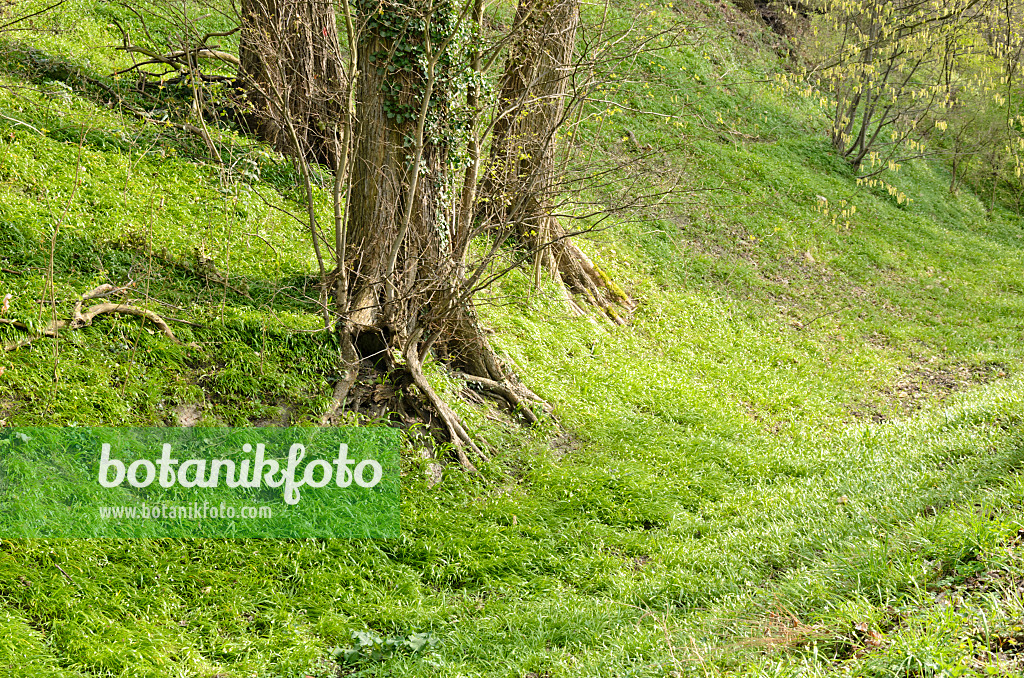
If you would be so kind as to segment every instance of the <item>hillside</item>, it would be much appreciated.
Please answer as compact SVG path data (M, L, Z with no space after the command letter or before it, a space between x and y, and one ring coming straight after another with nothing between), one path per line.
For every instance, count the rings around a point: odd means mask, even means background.
M0 540L0 676L19 676L522 676L842 675L887 676L1024 675L1024 480L1024 219L965 188L952 195L948 168L937 160L912 162L887 179L906 199L860 185L824 135L824 112L774 76L787 70L775 34L730 4L697 1L612 8L615 23L650 17L637 40L682 18L692 28L676 45L609 66L601 101L586 106L572 161L584 169L617 166L609 183L596 183L565 210L616 209L575 222L596 227L578 242L638 304L625 325L569 314L547 281L533 291L530 270L515 270L475 299L494 347L552 410L536 427L523 427L470 393L438 363L426 365L431 381L493 452L476 477L447 462L441 474L412 448L403 453L402 537L394 540ZM210 130L225 164L217 165L196 133L129 114L110 73L130 65L115 24L132 18L113 2L71 0L0 37L0 295L11 295L5 317L37 329L70 314L75 300L101 283L128 287L133 303L166 317L181 345L136 318L116 314L0 355L0 426L315 425L330 404L339 351L315 310L316 263L304 237L299 173L291 162L226 125ZM341 664L344 649L427 633L433 642ZM152 119L185 104L179 91L157 91L150 105ZM329 219L329 180L324 172L317 184L317 209ZM0 344L22 340L24 331L0 323ZM507 21L511 6L500 6L493 21Z

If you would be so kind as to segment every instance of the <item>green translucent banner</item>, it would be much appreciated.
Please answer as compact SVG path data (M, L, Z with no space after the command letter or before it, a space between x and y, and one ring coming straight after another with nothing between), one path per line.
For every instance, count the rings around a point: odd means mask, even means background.
M384 427L314 428L36 428L0 428L0 538L41 537L108 537L131 538L194 537L263 538L387 538L399 536L399 431Z

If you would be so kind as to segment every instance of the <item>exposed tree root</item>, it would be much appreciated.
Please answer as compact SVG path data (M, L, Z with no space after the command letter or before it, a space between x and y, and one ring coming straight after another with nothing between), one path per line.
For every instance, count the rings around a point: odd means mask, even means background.
M117 288L111 285L104 284L86 293L76 302L71 318L52 321L47 327L38 332L35 336L31 336L4 346L4 351L13 351L28 345L43 337L57 337L60 331L64 329L74 330L91 325L93 320L98 316L109 313L130 315L148 320L157 326L166 337L175 343L181 343L174 334L165 320L155 313L146 309L126 304L105 302L96 304L83 311L84 302L122 292L125 288ZM4 324L8 324L25 331L31 331L29 327L20 321L4 320Z
M458 376L466 381L477 384L483 389L497 395L506 400L515 412L519 413L532 425L538 423L539 419L536 415L523 401L527 398L540 403L540 399L531 393L523 396L515 392L510 384L497 382L484 377L480 377L459 372Z
M563 291L563 301L572 314L586 315L573 295L581 297L584 303L600 309L615 323L624 325L634 306L627 294L589 260L573 243L553 212L553 199L570 185L562 183L565 168L559 168L559 135L577 103L574 81L579 70L574 58L580 15L580 0L518 0L515 23L523 27L510 42L492 130L489 156L479 193L478 222L498 229L502 238L512 228L512 238L520 248L533 255L533 277L536 286L546 268Z
M343 420L342 412L349 411L372 418L386 418L395 425L411 430L415 424L426 424L435 439L448 441L461 466L471 472L477 472L475 461L488 459L485 449L470 434L459 416L430 384L424 374L421 353L425 347L418 342L401 341L388 332L366 325L350 325L338 330L343 368L341 377L335 384L331 404L320 420L321 425L335 425ZM505 404L532 426L540 420L529 403L542 404L542 400L523 386L504 376L503 369L472 316L465 312L448 339L434 346L438 359L452 368L455 376L474 386L476 392ZM402 360L395 360L395 349L402 344ZM425 447L432 448L431 440L423 440Z
M548 245L548 265L557 279L569 292L582 296L588 304L600 309L614 322L619 325L624 325L635 308L635 302L603 271L592 262L570 239L563 237ZM582 310L570 297L567 301L573 311L581 314Z
M426 397L433 408L441 418L448 431L449 438L461 465L471 472L478 472L466 453L467 448L481 458L487 461L487 456L480 450L466 431L460 418L436 392L427 381L420 364L417 350L406 351L405 356L408 370L418 390Z
M340 339L344 372L342 378L336 383L331 405L322 417L320 422L321 426L328 426L337 418L338 414L345 406L349 393L359 376L360 370L360 356L350 333L342 331Z
M523 401L543 403L543 400L515 379L513 374L502 365L488 341L475 316L467 308L457 315L450 339L435 348L440 359L455 370L456 376L476 385L493 398L504 401L513 412L520 413L531 426L539 421L536 415Z
M471 457L487 460L487 456L471 438L460 418L430 385L425 376L416 350L404 354L404 364L394 364L389 350L379 356L372 354L361 359L355 341L349 333L342 333L342 357L346 366L341 378L336 382L331 405L321 419L321 425L330 425L338 422L343 411L354 411L373 418L387 417L393 423L407 428L417 423L426 423L438 438L450 441L459 463L472 473L477 471ZM415 387L416 394L408 387Z
M625 326L636 307L636 302L580 249L554 216L542 212L533 202L529 206L531 213L515 224L512 240L521 250L533 254L533 272L534 286L539 285L544 271L548 271L562 292L565 305L573 315L586 316L581 304L573 296L581 297L583 304L599 309L616 324ZM508 214L491 214L482 210L480 217L494 223L506 223L514 217Z

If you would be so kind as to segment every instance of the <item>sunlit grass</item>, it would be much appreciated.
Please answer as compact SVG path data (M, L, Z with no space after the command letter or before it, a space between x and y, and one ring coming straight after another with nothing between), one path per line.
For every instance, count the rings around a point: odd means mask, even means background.
M477 300L495 346L527 384L551 403L553 419L530 431L500 423L502 416L459 399L456 383L434 364L429 374L495 451L478 478L447 467L440 485L428 485L424 461L411 454L403 462L403 536L391 541L0 541L0 674L15 676L332 676L353 631L369 629L386 638L427 631L440 640L437 648L358 667L368 675L535 676L812 675L914 676L1017 671L979 648L1008 645L1021 604L1007 583L1021 577L1020 549L1011 541L1021 527L1024 402L1020 382L1024 279L1021 220L1002 210L989 211L967 190L951 198L942 169L911 165L889 180L913 199L909 205L860 189L829 148L813 105L758 83L779 64L715 23L709 40L635 63L606 93L626 105L681 117L612 115L584 126L585 150L596 158L632 153L626 132L664 152L647 161L681 176L687 200L636 211L581 244L640 303L628 327L571 316L548 289L531 290L527 274L515 272ZM313 262L302 223L281 211L300 212L289 163L227 130L217 132L228 171L203 162L203 144L179 131L158 129L50 83L40 92L0 89L0 111L35 128L0 120L0 267L0 295L14 294L8 317L45 324L51 237L59 312L100 282L135 283L133 296L168 317L185 346L173 346L132 319L108 318L60 340L0 355L0 418L11 424L175 424L182 404L197 407L203 424L245 425L265 421L315 422L329 401L338 353L311 308ZM100 78L122 64L106 3L70 3L33 45ZM200 254L236 282L234 290L196 274ZM965 584L973 574L1000 572L986 585ZM12 66L3 83L19 85L28 74ZM0 341L21 336L3 327Z

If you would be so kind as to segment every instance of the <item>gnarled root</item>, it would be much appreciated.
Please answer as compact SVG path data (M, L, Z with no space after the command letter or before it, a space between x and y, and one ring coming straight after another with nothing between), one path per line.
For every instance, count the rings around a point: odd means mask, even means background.
M512 411L521 414L531 426L539 421L536 415L527 405L526 400L543 404L543 400L523 385L501 363L488 341L486 335L469 309L464 309L455 318L453 331L448 340L436 347L437 352L442 361L454 369L458 377L476 385L483 391L500 400L504 400Z
M365 325L341 328L339 337L344 368L341 377L335 384L332 403L321 419L321 426L339 423L341 411L349 410L371 417L385 417L398 426L409 427L418 422L425 423L437 438L449 441L456 457L465 470L476 472L475 461L489 459L483 448L469 433L461 418L428 382L424 373L421 354L426 351L422 343L409 341L402 345L403 361L395 361L393 351L394 345L403 343L386 331ZM449 319L453 324L444 340L433 346L439 360L450 367L455 375L473 385L477 391L506 404L530 425L540 421L530 403L543 405L543 401L513 378L508 377L469 308Z
M487 456L478 447L466 431L460 418L436 392L425 378L419 359L417 349L405 351L406 368L418 390L423 394L442 421L447 429L452 446L461 465L471 472L478 472L476 468L466 453L467 448L480 458L487 460Z
M619 325L624 325L635 308L635 302L603 271L592 262L570 239L563 237L547 244L545 253L548 266L557 280L571 293L582 296L588 304L600 309L614 322ZM582 314L582 310L568 294L566 303L575 314Z
M349 393L359 376L360 368L360 356L350 333L342 332L340 338L341 349L344 371L342 376L335 385L334 392L331 405L321 419L320 426L327 426L336 420L339 413L344 409Z
M328 426L339 422L341 411L350 410L372 417L387 416L395 424L405 427L417 422L426 423L438 436L449 440L461 465L471 472L478 472L469 454L486 461L487 457L473 441L459 417L430 385L425 376L416 348L404 351L405 364L396 364L392 359L390 349L382 351L360 351L360 344L373 344L378 338L370 342L359 338L358 330L341 330L340 341L344 371L335 386L331 405L321 419L321 425ZM423 398L415 396L407 389L413 385ZM363 332L373 335L377 333L375 329L363 328Z
M482 389L504 399L515 412L521 413L530 425L536 424L539 420L535 413L524 403L524 398L530 398L540 403L540 399L530 392L525 397L515 392L510 384L498 382L484 377L480 377L463 373L457 373L459 377L466 381L477 384Z

